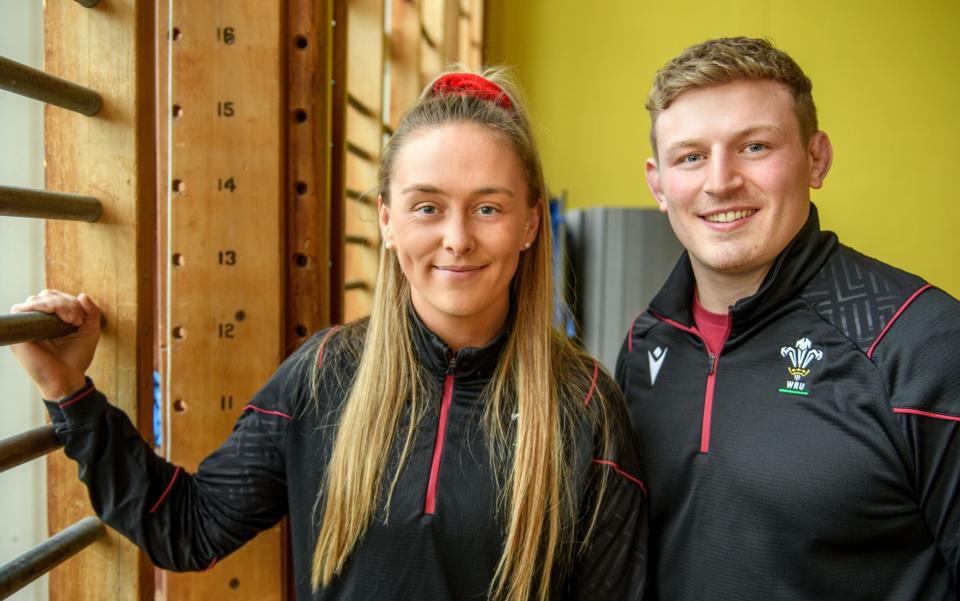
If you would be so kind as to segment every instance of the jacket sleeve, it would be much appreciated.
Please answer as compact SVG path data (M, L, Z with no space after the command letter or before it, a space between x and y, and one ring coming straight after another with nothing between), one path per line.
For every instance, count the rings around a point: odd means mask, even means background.
M579 601L606 600L641 601L645 594L647 563L648 516L645 485L642 479L639 453L629 426L629 420L622 396L606 373L602 373L597 386L604 392L602 397L612 438L612 444L606 453L598 449L591 458L588 470L587 502L583 504L589 514L582 517L584 525L589 525L595 507L596 518L588 544L576 560L570 598Z
M300 350L288 359L242 411L228 440L201 463L195 475L160 458L141 437L125 413L110 405L89 379L86 388L59 402L45 401L56 435L65 446L65 453L78 464L79 476L87 487L92 506L101 519L142 548L157 566L176 571L205 569L281 519L287 513L285 438L289 422L297 417L293 408L303 386L297 380L304 377Z
M898 420L905 442L909 460L912 464L917 501L955 584L960 582L960 303L938 289L929 289L922 293L891 322L887 330L874 344L872 358L884 372L892 411Z

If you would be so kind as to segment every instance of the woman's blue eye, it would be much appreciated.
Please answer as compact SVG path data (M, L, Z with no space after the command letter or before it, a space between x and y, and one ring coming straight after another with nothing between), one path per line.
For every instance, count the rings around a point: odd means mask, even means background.
M423 214L427 215L431 215L435 214L437 210L435 206L429 205L425 205L418 208L417 211Z
M497 211L497 209L491 206L484 206L479 209L480 214L485 216L494 215Z
M747 150L750 152L759 152L765 149L767 145L760 143L752 143L747 146Z

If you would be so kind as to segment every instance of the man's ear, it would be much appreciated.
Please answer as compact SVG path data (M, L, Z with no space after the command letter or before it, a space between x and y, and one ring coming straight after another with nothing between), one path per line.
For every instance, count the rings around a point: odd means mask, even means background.
M832 164L833 154L832 145L826 133L822 131L818 131L811 139L808 148L808 157L810 166L809 181L809 187L816 189L821 188L824 180Z
M657 162L654 158L648 158L645 164L645 171L646 181L649 189L659 205L659 209L662 213L667 211L667 204L662 189L660 173Z

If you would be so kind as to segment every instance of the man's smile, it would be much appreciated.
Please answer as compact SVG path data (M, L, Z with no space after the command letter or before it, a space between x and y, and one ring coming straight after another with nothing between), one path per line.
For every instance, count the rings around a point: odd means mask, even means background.
M729 223L743 219L751 216L758 211L755 209L739 209L737 210L729 210L710 214L702 216L706 221L713 223Z

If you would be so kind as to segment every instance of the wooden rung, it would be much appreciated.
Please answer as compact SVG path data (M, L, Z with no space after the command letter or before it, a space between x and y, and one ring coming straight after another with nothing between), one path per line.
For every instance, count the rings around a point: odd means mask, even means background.
M31 311L4 315L0 315L0 346L35 340L57 338L75 332L77 328L60 320L57 316L40 312Z
M431 49L438 50L438 44L428 31L423 23L421 21L420 26L420 32L421 38Z
M370 107L361 100L352 94L348 93L347 100L348 105L367 117L376 118L379 112Z
M378 165L369 161L363 159L352 153L346 153L345 159L346 165L346 187L349 189L365 191L376 189L378 176Z
M49 424L0 440L0 473L45 455L63 446L54 433L53 426Z
M361 280L352 280L345 282L344 287L345 291L358 290L366 291L368 292L372 291L372 286L368 282Z
M373 163L377 163L377 157L368 151L355 144L351 142L347 142L347 151L360 158L366 161Z
M0 215L8 216L50 219L58 219L94 222L102 216L102 206L99 200L94 197L39 190L0 186Z
M383 125L380 120L379 116L371 116L358 110L354 106L349 106L346 111L346 131L348 144L363 150L364 155L371 157L370 160L375 161L379 159L379 151L383 144Z
M428 82L439 74L443 68L443 60L438 50L422 42L420 46L420 75L424 83Z
M354 234L347 234L344 238L345 243L352 244L368 248L376 248L376 241L368 237Z
M374 203L369 193L363 193L359 191L347 188L345 192L345 195L347 199L369 205L375 204Z
M105 525L96 517L86 517L38 545L0 568L0 599L4 599L26 586L64 561L68 559L105 535L106 531Z
M0 57L0 88L11 92L89 116L97 114L102 106L102 99L97 92L4 57Z

